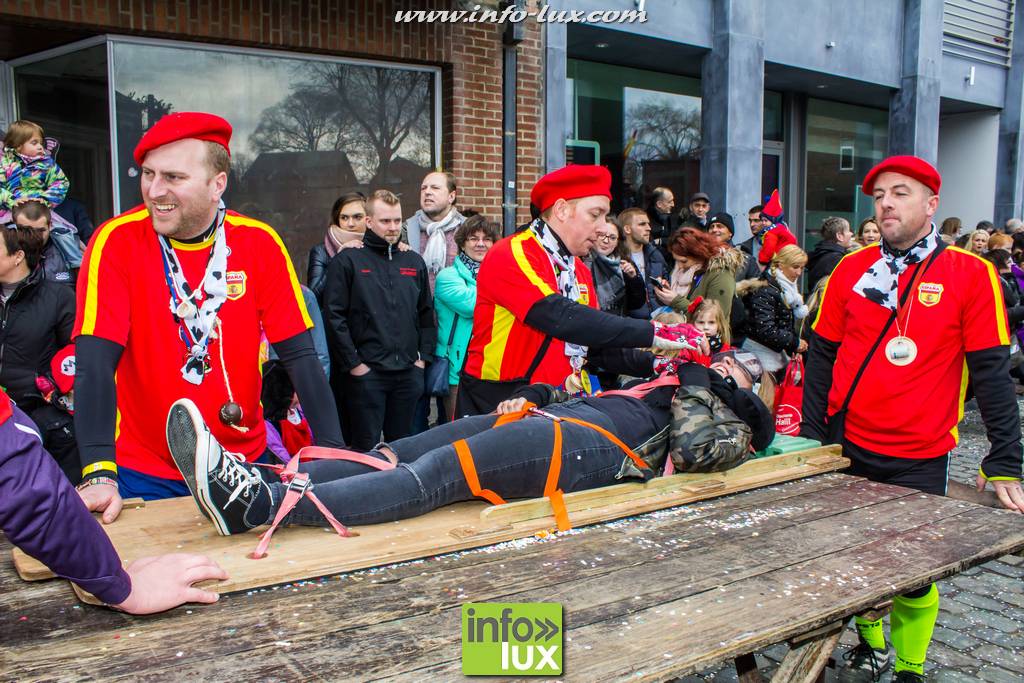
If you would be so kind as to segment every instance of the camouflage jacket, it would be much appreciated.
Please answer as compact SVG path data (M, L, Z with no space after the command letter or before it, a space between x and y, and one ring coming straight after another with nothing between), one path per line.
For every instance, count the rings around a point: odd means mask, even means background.
M638 478L646 480L658 475L664 470L666 459L671 458L676 472L710 472L731 469L745 462L751 453L752 430L709 389L697 386L680 386L672 399L669 424L645 442L632 450L651 468L647 472L640 469L626 456L616 478Z
M684 384L676 390L671 403L669 423L645 442L637 446L629 444L650 469L642 470L626 455L616 478L638 478L646 481L663 473L667 457L671 457L676 472L707 472L728 470L745 462L750 457L753 430L709 388ZM539 385L546 388L549 399L540 406L571 400L568 393L547 385Z

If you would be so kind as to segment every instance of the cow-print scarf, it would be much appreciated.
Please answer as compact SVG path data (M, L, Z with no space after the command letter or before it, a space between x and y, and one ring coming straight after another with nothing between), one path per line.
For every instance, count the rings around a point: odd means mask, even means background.
M575 268L575 257L569 253L552 230L542 219L538 218L532 222L530 228L538 239L547 254L555 272L559 294L577 303L581 296L581 291L577 280ZM583 367L588 350L586 346L565 342L564 348L574 371L578 372Z
M868 268L855 285L853 291L869 300L893 311L897 310L898 296L898 279L909 265L922 262L939 246L940 238L933 223L930 232L905 251L898 251L891 249L883 238L880 249L880 258Z
M170 290L170 309L181 325L182 338L189 350L181 370L182 378L195 385L201 384L208 366L208 348L220 309L227 297L226 273L228 249L226 242L224 224L226 210L222 201L217 212L214 242L203 279L198 289L193 290L187 282L176 253L167 237L160 235L159 240L163 254L164 265ZM183 301L192 304L183 306Z

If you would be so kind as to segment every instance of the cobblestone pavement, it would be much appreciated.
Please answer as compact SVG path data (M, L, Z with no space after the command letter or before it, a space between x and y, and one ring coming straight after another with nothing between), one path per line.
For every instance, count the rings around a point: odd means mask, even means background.
M927 680L936 682L987 681L998 683L1021 683L1024 679L1024 557L1006 556L940 582L940 611L926 666ZM950 464L950 479L973 484L982 457L988 452L988 444L976 405L969 403L960 427L961 439ZM695 683L699 681L729 682L738 680L734 668L729 664L677 680L676 683ZM782 644L757 652L756 659L767 680L789 649ZM858 641L854 630L848 626L834 655L836 661ZM839 681L835 671L827 668L825 681Z

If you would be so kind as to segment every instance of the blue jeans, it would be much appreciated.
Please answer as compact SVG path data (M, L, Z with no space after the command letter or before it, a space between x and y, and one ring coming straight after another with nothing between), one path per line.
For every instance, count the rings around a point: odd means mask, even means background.
M313 461L300 466L315 484L314 493L342 523L353 525L382 523L418 516L445 505L473 499L452 444L465 438L473 456L481 485L508 499L542 496L551 458L554 429L550 419L534 416L491 430L496 418L493 414L459 419L387 445L398 457L400 464L393 470L367 472L368 467L349 462ZM562 421L562 465L558 484L565 493L613 484L625 456L621 449L595 430ZM611 420L597 410L577 400L550 407L550 414L574 417L613 431ZM302 498L285 523L323 526L324 518L308 499ZM284 495L285 487L278 483L271 484L274 515Z

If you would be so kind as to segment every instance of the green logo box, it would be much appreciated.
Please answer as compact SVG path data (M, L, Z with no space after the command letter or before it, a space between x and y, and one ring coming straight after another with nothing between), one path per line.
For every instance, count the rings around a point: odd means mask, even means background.
M563 636L561 603L469 603L462 605L461 614L462 649L462 672L466 675L556 676L562 674Z

